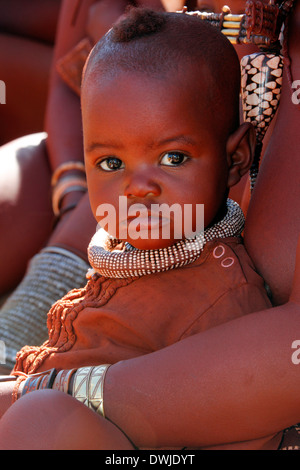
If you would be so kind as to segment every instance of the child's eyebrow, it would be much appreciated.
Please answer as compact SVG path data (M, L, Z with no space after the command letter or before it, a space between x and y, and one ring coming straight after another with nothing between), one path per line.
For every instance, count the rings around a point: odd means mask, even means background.
M89 153L93 151L98 149L109 148L119 149L123 146L113 142L93 142L89 144L85 149L86 152Z
M163 145L174 142L183 143L181 144L195 145L196 142L195 141L191 136L183 135L180 135L172 137L163 139L157 143L159 144L157 145Z
M175 143L179 143L187 145L195 145L195 141L192 137L185 135L177 135L179 136L175 136L166 138L154 143L154 141L151 146L151 147L155 147L155 146L159 147L173 142ZM105 148L111 148L117 150L121 149L123 144L119 144L115 142L106 141L108 142L92 142L84 149L88 153L92 152L95 150L99 150Z

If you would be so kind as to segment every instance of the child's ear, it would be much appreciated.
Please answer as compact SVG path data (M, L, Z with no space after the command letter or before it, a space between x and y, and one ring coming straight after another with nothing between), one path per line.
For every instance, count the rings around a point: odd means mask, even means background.
M238 183L243 175L249 170L252 163L256 144L256 135L254 127L249 123L243 123L228 139L226 147L227 157L229 169L227 187L231 187Z

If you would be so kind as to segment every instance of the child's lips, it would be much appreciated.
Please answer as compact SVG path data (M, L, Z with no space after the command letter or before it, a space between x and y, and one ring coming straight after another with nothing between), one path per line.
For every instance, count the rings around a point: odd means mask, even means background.
M138 232L158 229L170 224L170 219L166 217L162 217L161 214L157 214L149 212L148 216L142 215L129 216L125 219L120 222L120 229L130 228L130 224L133 223L132 227L137 227Z

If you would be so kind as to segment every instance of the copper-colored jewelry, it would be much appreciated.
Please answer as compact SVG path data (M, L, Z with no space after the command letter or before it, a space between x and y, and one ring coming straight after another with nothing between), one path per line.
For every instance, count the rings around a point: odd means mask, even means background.
M21 386L23 382L27 379L28 375L23 372L19 371L15 371L13 375L11 375L15 381L15 383L12 394L12 404L16 402L17 400L21 395L22 388Z
M30 375L29 375L25 381L21 394L21 396L23 396L30 392L38 390L51 388L53 384L54 380L56 376L56 369L52 369L47 371Z
M59 217L60 219L63 215L72 210L76 207L77 207L77 203L72 203L74 204L71 204L65 207L65 206L61 209L60 209L59 213Z
M57 183L62 174L68 171L73 171L75 170L83 172L85 176L85 168L84 163L83 163L79 161L69 161L58 166L54 172L51 179L51 186L54 187Z
M19 376L16 380L13 390L12 395L12 404L14 404L19 398L22 394L22 385L25 381L26 379L27 378L23 376Z
M247 37L249 40L251 36L264 36L269 39L268 44L264 45L269 45L273 42L277 42L280 30L278 19L279 13L279 9L278 5L274 4L266 4L260 1L254 0L248 0L246 3L245 13L246 17L245 27L247 31Z
M69 393L70 382L73 375L77 370L78 369L72 369L68 370L62 370L58 372L57 376L56 376L51 389L61 391L67 394Z
M279 36L282 25L293 6L295 0L271 1L268 5L259 0L247 0L244 14L236 15L231 14L229 6L224 6L221 13L212 13L197 11L183 11L183 13L195 16L219 28L232 44L253 44L259 47L271 49L278 49L279 45Z
M243 14L231 14L231 9L227 6L223 6L221 13L216 13L196 11L188 11L184 10L181 12L192 16L196 16L203 21L207 22L221 30L222 33L227 36L229 41L234 44L250 43L251 41L247 38L246 31L243 25L244 25L245 15Z

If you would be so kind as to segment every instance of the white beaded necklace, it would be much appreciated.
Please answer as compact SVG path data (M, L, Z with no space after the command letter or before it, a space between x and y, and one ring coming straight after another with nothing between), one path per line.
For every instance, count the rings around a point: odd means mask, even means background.
M113 247L118 242L112 238L102 229L98 230L91 240L88 249L88 256L92 269L88 273L87 277L89 278L96 273L111 278L121 278L136 277L165 271L183 266L194 262L201 254L206 243L217 238L223 238L235 236L240 236L244 227L245 218L242 211L238 204L229 198L227 201L227 212L224 218L213 226L198 234L193 239L183 239L169 247L153 250L140 250L135 248L126 242L124 250L120 251L106 248L110 245Z

